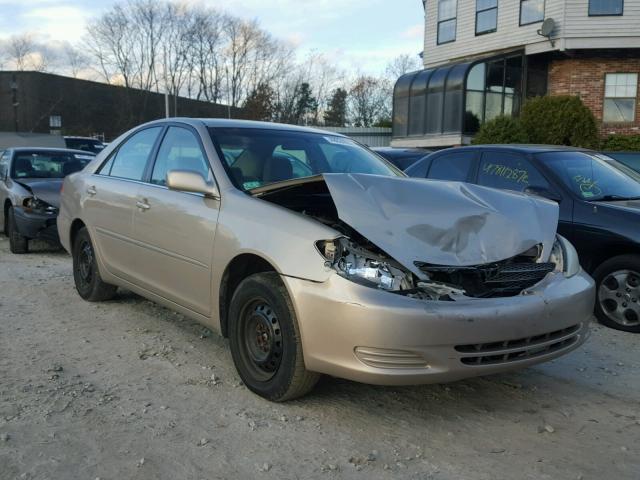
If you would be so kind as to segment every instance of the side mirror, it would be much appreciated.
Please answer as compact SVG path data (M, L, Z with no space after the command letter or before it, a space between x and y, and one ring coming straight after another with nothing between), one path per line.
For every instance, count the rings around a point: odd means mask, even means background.
M551 200L555 202L559 202L563 199L556 192L552 191L545 187L534 186L530 186L524 189L524 193L535 195Z
M189 170L172 170L168 172L167 171L166 180L167 187L172 190L187 192L204 194L206 197L218 199L220 197L219 192L215 184L207 182L203 176L197 172Z

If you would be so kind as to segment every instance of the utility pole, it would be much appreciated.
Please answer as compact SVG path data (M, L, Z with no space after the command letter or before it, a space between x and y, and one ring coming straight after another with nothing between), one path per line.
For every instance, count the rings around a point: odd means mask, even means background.
M170 116L169 97L169 96L168 92L165 92L165 114L166 118L169 118Z
M18 109L19 105L17 97L18 87L15 73L12 78L11 86L12 96L12 101L14 116L15 132L17 133L19 132Z
M228 67L225 66L225 72L227 91L227 107L228 119L231 119L231 92L229 84L229 72Z

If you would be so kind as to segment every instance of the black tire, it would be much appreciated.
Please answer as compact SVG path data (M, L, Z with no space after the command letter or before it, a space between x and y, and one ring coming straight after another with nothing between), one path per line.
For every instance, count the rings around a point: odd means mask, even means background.
M4 236L8 238L9 237L8 230L8 208L4 215L3 232Z
M304 395L312 389L320 378L319 374L307 371L304 364L300 334L294 310L287 291L278 274L274 272L266 272L252 275L243 280L234 292L229 309L229 331L230 347L235 366L242 380L251 391L271 401L281 402L293 399Z
M29 242L28 238L21 235L17 229L15 220L15 216L14 207L9 207L7 218L8 216L7 226L9 241L10 251L15 254L24 254L28 253L28 246Z
M84 227L78 231L74 242L72 250L74 282L79 295L85 300L92 302L106 301L114 297L117 287L102 281L97 264L95 252L88 230Z
M640 255L622 255L605 261L594 271L593 276L596 282L597 293L595 309L596 316L600 323L614 329L634 333L640 333Z

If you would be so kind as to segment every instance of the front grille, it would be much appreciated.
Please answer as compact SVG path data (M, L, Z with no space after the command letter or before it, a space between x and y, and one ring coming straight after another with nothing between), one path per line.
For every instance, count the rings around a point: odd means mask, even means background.
M445 267L416 262L416 265L434 281L445 283L464 289L467 296L485 298L516 295L540 282L544 277L555 269L555 264L550 262L544 263L537 263L533 261L524 261L520 258L503 261L491 264L468 267Z
M482 365L494 365L534 358L561 350L570 346L578 340L579 324L574 326L540 335L518 339L479 344L459 345L455 346L456 351L465 355L459 360L464 364L473 366Z
M372 367L392 369L423 368L428 367L426 361L421 355L408 351L384 349L369 347L355 347L355 354L358 359L365 364Z

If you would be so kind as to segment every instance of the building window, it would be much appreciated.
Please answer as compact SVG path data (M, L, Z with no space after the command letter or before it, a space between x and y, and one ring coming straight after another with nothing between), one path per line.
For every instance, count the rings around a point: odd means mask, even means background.
M49 124L50 128L61 128L62 126L62 117L59 115L51 115L49 119Z
M623 10L624 0L589 0L589 16L617 16L623 14Z
M634 122L635 118L638 78L638 73L617 73L613 74L606 74L605 81L605 93L603 119L604 122Z
M545 6L545 0L520 0L520 25L526 25L543 21L544 20Z
M498 7L498 0L476 0L476 35L495 32L497 29Z
M441 44L455 41L456 37L456 27L457 21L456 17L457 13L457 0L438 0L438 22L437 43Z

